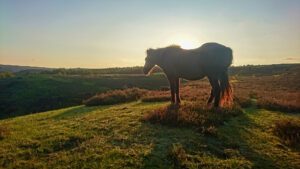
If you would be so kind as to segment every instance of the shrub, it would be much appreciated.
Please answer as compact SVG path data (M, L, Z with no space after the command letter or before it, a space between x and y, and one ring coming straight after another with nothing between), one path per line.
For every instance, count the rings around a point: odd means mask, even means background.
M284 120L280 120L276 122L275 121L274 133L278 136L283 140L285 144L294 146L295 145L300 142L300 120L288 119L290 120L285 119Z
M87 106L108 105L120 103L128 102L137 100L141 98L147 91L147 90L140 89L138 88L128 88L130 89L118 90L112 90L104 93L98 94L82 102Z
M194 127L202 133L212 135L216 134L217 129L216 127L224 123L223 122L231 117L236 116L242 113L241 108L237 106L233 106L232 108L212 109L208 109L203 107L195 102L188 102L178 106L172 105L164 106L166 107L161 107L144 114L142 121L148 122L156 124L157 123L165 125L174 126Z

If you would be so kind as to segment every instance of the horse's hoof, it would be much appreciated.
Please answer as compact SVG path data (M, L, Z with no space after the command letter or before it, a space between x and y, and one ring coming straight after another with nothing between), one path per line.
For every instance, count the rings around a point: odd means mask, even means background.
M209 102L206 106L207 109L212 109L213 107L214 106L210 103Z
M175 108L180 108L180 103L177 103L173 106L175 106Z
M218 113L219 111L221 113L222 112L222 108L218 106L219 107L213 107L213 110Z
M177 109L181 106L177 103L173 103L173 102L168 106L172 109Z

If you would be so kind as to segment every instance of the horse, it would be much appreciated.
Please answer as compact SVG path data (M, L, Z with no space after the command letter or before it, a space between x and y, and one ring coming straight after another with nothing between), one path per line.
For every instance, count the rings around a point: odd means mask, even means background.
M208 97L207 104L208 106L212 106L212 102L214 101L213 107L220 107L220 103L221 104L232 101L232 88L229 82L228 71L229 66L232 64L233 57L232 53L232 49L221 44L212 42L210 43L206 43L198 48L192 49L183 49L177 45L172 45L167 47L154 49L151 48L146 51L145 66L144 64L143 70L144 74L149 75L155 66L159 66L165 74L169 82L171 95L171 104L179 105L181 101L179 88L180 86L180 79L182 78L188 80L198 80L207 77L211 86L210 96Z

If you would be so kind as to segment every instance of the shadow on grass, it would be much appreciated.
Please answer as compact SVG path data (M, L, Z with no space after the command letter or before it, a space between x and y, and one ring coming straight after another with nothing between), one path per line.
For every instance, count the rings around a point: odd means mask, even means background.
M268 156L268 152L263 152L256 149L258 148L253 148L258 145L253 145L250 140L252 139L256 140L261 138L255 138L255 133L250 129L258 129L261 127L246 115L248 114L244 114L233 120L227 125L221 127L219 137L215 139L221 146L227 149L237 150L242 157L248 160L252 163L252 168L262 168L271 169L278 168L275 163L278 160L272 159ZM228 159L228 155L224 151L224 157ZM251 109L252 112L255 109ZM252 113L251 111L246 113ZM261 144L265 144L262 141Z
M79 106L77 107L76 107L68 109L65 111L52 117L53 119L57 120L70 118L84 115L88 113L90 113L96 110L102 111L103 110L109 107L110 106L106 106L90 107L83 106Z
M271 159L267 154L267 152L260 152L255 149L247 139L256 135L248 131L252 128L257 128L261 127L248 117L246 113L243 113L235 117L228 119L224 124L217 127L218 131L217 136L204 135L200 133L192 128L187 128L185 127L181 128L178 126L168 126L161 124L152 124L148 122L143 122L139 132L145 137L148 138L146 144L153 144L153 147L150 153L145 156L143 162L143 168L189 168L193 166L197 168L252 168L278 168L275 163L275 158Z

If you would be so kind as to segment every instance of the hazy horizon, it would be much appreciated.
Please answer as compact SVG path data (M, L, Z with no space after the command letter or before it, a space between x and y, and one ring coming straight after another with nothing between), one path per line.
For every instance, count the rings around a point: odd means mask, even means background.
M17 66L26 67L41 68L58 69L106 69L123 68L139 67L143 67L143 65L124 66L120 66L104 67L56 67L40 66L24 65L7 64L0 64L0 66ZM300 64L300 63L294 62L290 62L292 63L283 63L267 64L256 64L240 65L230 65L234 67L253 66L261 66L278 65L295 65Z
M300 63L300 1L295 0L285 1L274 0L270 1L240 1L234 0L229 3L224 1L210 1L206 0L196 1L146 1L142 0L118 1L87 1L69 0L63 1L55 0L51 1L37 0L20 1L12 0L0 0L0 64L60 68L100 68L140 66L144 65L145 52L147 48L156 48L176 44L180 45L184 48L196 48L207 42L217 42L232 48L234 52L234 60L233 65L258 65L288 63Z

